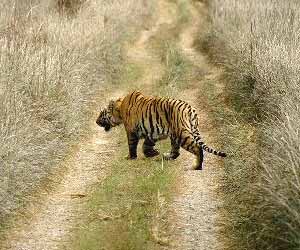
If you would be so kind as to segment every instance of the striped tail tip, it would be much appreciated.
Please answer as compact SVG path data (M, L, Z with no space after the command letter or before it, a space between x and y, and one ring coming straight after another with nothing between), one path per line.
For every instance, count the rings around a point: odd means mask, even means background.
M228 155L224 152L219 152L218 155L222 157L226 157Z

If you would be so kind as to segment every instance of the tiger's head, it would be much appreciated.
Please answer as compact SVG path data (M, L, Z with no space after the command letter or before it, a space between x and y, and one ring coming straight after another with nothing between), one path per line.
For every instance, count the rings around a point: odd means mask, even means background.
M105 132L106 131L109 131L111 128L119 125L123 123L120 110L122 102L122 99L120 98L116 100L111 100L106 108L100 110L100 113L96 121L96 122L100 127L104 127Z

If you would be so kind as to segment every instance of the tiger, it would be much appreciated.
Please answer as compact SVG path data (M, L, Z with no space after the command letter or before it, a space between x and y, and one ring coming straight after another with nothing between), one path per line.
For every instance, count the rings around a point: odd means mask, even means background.
M145 139L142 148L145 157L153 157L159 155L159 151L155 147L155 143L160 140L170 138L171 144L171 151L162 155L165 160L175 160L180 154L180 147L195 155L196 159L193 169L202 171L204 155L204 151L222 157L226 157L226 153L212 149L203 142L198 127L198 116L195 109L185 101L164 97L146 96L138 91L134 91L121 98L115 100L111 100L106 108L100 109L100 113L96 121L97 125L104 128L105 131L109 131L113 127L124 124L127 136L129 152L127 159L137 159L137 146L140 139Z

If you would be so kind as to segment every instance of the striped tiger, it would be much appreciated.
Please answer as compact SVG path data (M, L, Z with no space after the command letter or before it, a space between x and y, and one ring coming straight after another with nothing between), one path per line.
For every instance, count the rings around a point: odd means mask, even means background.
M145 139L143 145L143 152L146 157L153 157L160 154L154 147L157 141L170 137L171 143L171 151L163 155L164 159L169 160L175 159L180 155L179 151L181 146L182 147L196 156L196 163L193 169L202 170L204 151L223 157L227 155L223 152L217 151L207 146L200 137L200 133L198 127L198 117L195 109L185 102L185 101L162 97L144 96L140 91L133 91L124 97L113 101L110 101L108 107L101 110L96 122L99 126L104 127L105 131L109 131L113 127L124 124L127 135L129 150L128 160L137 158L137 146L140 139Z

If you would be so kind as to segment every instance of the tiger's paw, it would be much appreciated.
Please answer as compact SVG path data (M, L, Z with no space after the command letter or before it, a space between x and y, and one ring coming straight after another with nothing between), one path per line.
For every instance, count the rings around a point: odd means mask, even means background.
M200 164L198 160L195 160L193 165L192 168L194 170L202 170L203 169L203 165L201 162Z
M163 159L166 160L175 160L179 155L179 153L175 155L176 154L170 153L164 153L163 155Z
M129 156L123 157L127 160L134 160L138 157L137 156L133 156L127 155Z
M160 154L160 152L159 151L155 149L151 149L151 150L144 152L145 157L149 158L150 157L154 157Z

